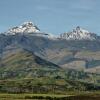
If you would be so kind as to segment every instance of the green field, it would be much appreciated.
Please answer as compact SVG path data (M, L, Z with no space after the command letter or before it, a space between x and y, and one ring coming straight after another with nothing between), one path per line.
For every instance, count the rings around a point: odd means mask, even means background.
M88 93L90 92L87 92L78 94L75 93L63 95L61 95L57 94L59 95L55 94L56 95L52 94L8 94L6 93L7 94L2 93L4 94L0 94L0 100L100 100L100 92L96 92Z

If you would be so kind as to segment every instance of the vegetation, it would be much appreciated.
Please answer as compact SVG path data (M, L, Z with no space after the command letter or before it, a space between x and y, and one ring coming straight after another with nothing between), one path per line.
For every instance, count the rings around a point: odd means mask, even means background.
M7 79L11 79L28 78L33 78L48 77L54 79L58 78L56 79L71 80L75 80L87 82L91 83L100 84L100 75L98 74L90 74L82 71L68 70L64 70L62 69L58 66L52 63L42 59L31 53L18 48L16 49L16 53L15 51L14 54L12 50L12 54L7 54L2 60L1 58L0 65L0 79L2 80Z
M83 82L70 80L62 79L58 78L58 77L54 79L55 78L43 77L39 77L41 78L28 79L30 78L26 79L21 79L9 80L11 79L5 80L1 80L0 83L0 92L3 93L44 93L53 94L51 93L56 94L66 94L68 92L75 91L73 92L77 91L75 92L88 91L94 91L94 90L98 91L100 90L100 86L96 84L95 85L91 83L87 83Z
M67 95L69 94L64 95L60 95L48 94L0 94L0 100L99 100L100 98L100 92L96 93L98 92L92 93L88 93L90 92L86 93L80 94L75 95L77 94L71 95Z
M0 99L3 100L24 99L36 99L61 100L67 99L70 100L76 100L80 99L87 100L99 100L99 94L94 95L87 94L89 95L84 94L85 92L88 93L88 91L91 92L95 93L95 91L100 91L100 75L98 74L91 73L87 73L81 70L82 71L69 70L65 70L54 64L43 59L42 59L34 54L27 51L25 51L16 47L16 53L14 49L11 54L5 52L6 56L1 59L0 60ZM93 64L98 63L96 62L92 62ZM6 94L9 93L11 94Z

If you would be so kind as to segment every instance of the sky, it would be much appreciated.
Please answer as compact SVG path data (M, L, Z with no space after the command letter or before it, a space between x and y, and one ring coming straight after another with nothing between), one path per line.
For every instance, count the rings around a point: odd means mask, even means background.
M3 32L12 27L15 26L22 24L22 23L27 21L31 21L39 27L42 32L46 32L50 33L59 34L61 33L70 31L77 26L79 26L85 29L98 34L100 35L100 0L0 0L0 32Z

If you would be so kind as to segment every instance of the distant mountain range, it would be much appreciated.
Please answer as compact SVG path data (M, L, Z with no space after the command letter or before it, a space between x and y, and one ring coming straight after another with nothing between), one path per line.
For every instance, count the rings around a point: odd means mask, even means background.
M100 37L94 33L90 32L79 27L79 26L72 30L74 31L70 32L67 32L63 33L58 36L53 35L45 32L41 32L41 30L35 25L31 22L26 22L22 24L22 25L14 27L10 29L6 32L0 34L0 65L1 75L4 75L7 71L14 70L12 71L29 70L27 69L31 70L34 67L38 66L45 67L47 66L51 68L59 68L67 70L71 70L70 69L77 71L82 71L90 73L95 73L100 74ZM15 70L13 69L18 68ZM36 61L37 58L37 63Z
M31 22L24 22L22 25L13 27L14 28L10 28L7 32L5 32L1 34L10 35L25 34L30 34L34 35L39 36L51 37L56 39L60 38L58 39L74 40L95 40L99 37L94 33L92 33L88 31L83 29L78 26L74 29L73 30L72 32L67 32L63 33L58 36L56 36L43 32L41 32L39 28ZM33 33L35 34L32 34Z

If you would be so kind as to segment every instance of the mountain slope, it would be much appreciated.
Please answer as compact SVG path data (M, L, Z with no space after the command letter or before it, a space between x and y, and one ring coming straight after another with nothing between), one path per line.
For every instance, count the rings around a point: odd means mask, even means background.
M35 90L33 92L38 91L37 92L37 94L39 90L35 88L37 87L35 86L39 86L44 89L47 89L48 93L49 91L51 92L52 90L48 90L48 86L50 89L51 85L52 87L56 85L57 87L57 89L55 89L56 92L59 91L62 93L68 90L87 90L91 89L92 90L96 90L100 88L98 84L99 84L99 75L96 75L97 74L91 75L93 74L86 73L82 71L68 70L64 70L58 66L39 57L33 53L22 48L22 46L21 46L16 43L10 45L5 47L1 56L2 56L2 59L0 59L0 79L2 79L0 82L1 87L0 90L1 91L11 92L15 93L16 92L20 93L20 90L21 86L23 88L22 92L24 93L25 91L24 89L27 89L31 93L32 91L28 86L34 87ZM94 75L95 75L95 78L94 78ZM6 80L6 81L4 80L5 78ZM64 90L64 91L62 90L63 88ZM44 93L44 91L41 92ZM94 79L95 79L95 82L94 81ZM95 84L95 88L94 85L94 84ZM16 89L17 87L17 91ZM72 81L73 80L75 81Z
M26 50L25 50L18 45L14 44L16 45L9 45L9 46L5 48L4 52L2 54L2 58L0 60L0 74L1 78L0 76L1 79L6 78L13 78L22 77L20 78L30 77L34 76L34 72L37 76L41 75L42 72L45 72L45 70L53 70L58 69L60 68L56 65L41 58L30 52Z
M63 70L63 69L59 67L61 66L59 66L44 59L43 59L30 51L27 50L22 48L23 47L17 44L18 43L14 43L10 45L5 47L3 50L3 52L1 56L0 63L0 79L17 79L34 78L32 77L36 78L40 78L44 81L46 80L43 80L47 77L51 79L51 78L53 79L49 82L52 82L52 80L58 79L62 80L60 79L66 80L64 79L78 80L83 81L84 78L84 81L92 83L95 82L92 79L93 75L91 74L86 73L82 71L80 71L70 70L70 67L69 70ZM99 81L99 78L97 78L96 81ZM97 74L96 77L99 77Z
M100 57L99 59L100 52L99 54L100 48L100 42L96 40L94 41L77 41L78 40L73 41L59 40L55 40L44 37L28 35L0 35L0 55L2 59L2 56L1 56L4 51L5 48L10 46L14 47L12 46L16 44L18 45L25 50L29 51L43 59L44 59L55 64L64 68L72 69L81 70L89 68L94 67L94 68L100 65ZM79 67L77 67L77 64L72 62L80 62ZM69 66L71 63L71 67ZM11 53L10 49L9 52ZM94 61L94 65L93 63ZM75 65L76 67L74 67ZM85 64L82 64L83 63ZM67 67L68 66L70 67Z

